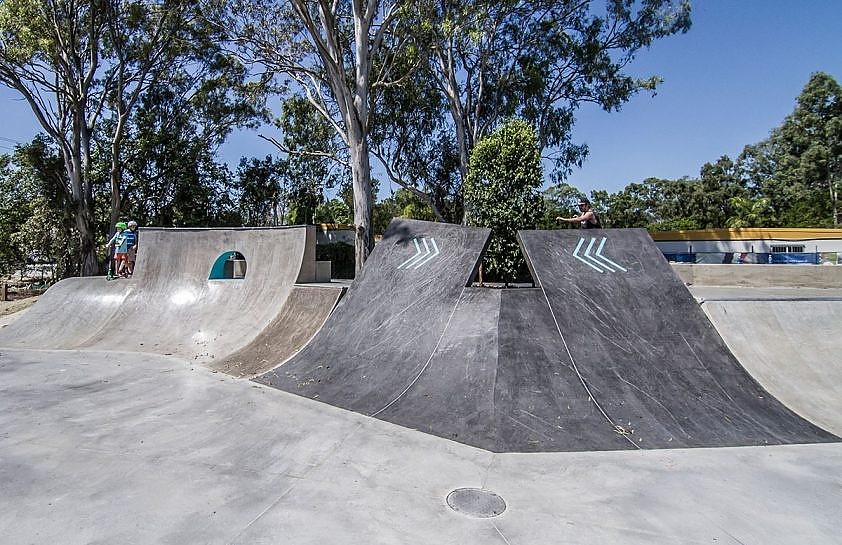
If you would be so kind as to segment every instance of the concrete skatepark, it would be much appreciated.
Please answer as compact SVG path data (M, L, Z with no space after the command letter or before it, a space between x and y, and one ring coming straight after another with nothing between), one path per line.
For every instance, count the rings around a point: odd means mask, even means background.
M837 543L842 512L842 464L838 335L842 290L685 287L643 232L604 230L589 251L577 231L521 232L521 241L537 287L498 291L468 286L489 235L487 231L404 220L394 222L344 297L341 286L315 283L307 230L144 230L156 250L139 254L136 278L107 283L103 278L60 281L31 309L0 331L3 511L0 533L8 543ZM213 260L234 249L249 263L244 279L207 280Z

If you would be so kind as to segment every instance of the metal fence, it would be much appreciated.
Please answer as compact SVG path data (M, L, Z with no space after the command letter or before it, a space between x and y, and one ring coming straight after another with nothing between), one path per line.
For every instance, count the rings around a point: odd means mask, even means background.
M834 252L810 252L788 253L742 252L701 252L669 253L663 252L668 261L678 263L723 264L794 264L805 265L842 264L840 253Z

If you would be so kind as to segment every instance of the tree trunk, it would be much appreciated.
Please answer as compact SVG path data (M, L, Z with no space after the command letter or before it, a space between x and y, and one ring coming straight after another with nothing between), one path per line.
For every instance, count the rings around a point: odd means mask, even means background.
M354 141L349 142L352 169L353 185L354 207L355 241L355 274L359 273L373 246L373 234L371 229L372 221L372 203L373 199L370 175L370 164L367 141L363 138L359 138ZM349 131L349 140L354 135L357 131Z
M77 229L79 233L80 251L80 264L82 276L94 276L99 274L99 264L96 249L95 238L92 226L93 224L91 211L89 206L83 201L77 201L75 220Z
M109 231L119 219L121 206L121 195L120 191L121 183L121 170L119 162L120 145L119 142L112 142L112 154L110 174L111 204L111 210L109 227Z

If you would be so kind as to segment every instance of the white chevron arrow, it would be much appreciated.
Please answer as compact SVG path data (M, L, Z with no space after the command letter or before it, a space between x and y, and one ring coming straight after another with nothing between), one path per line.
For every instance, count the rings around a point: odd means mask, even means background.
M440 251L433 237L429 239L433 246L433 249L431 250L426 238L422 238L421 240L424 246L424 250L421 249L417 237L412 240L416 249L416 253L397 267L399 269L419 268L434 258L439 255Z
M606 272L616 272L614 267L624 272L628 272L627 269L602 255L602 251L606 242L607 238L603 237L596 251L592 255L591 252L597 239L592 237L581 257L579 253L585 241L584 237L580 239L573 253L573 257L600 273Z
M607 239L606 237L603 237L601 242L595 254L595 257L615 267L624 272L628 272L628 270L615 262L602 255L602 251L604 246Z
M438 247L434 239L430 237L430 240L433 246L434 250L428 257L424 258L417 262L413 268L417 269L429 261L435 258L440 252ZM423 239L425 246L427 246L426 239Z

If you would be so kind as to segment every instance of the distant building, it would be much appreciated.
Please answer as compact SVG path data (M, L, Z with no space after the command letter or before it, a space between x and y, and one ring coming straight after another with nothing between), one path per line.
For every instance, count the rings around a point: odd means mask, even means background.
M743 228L731 229L717 229L655 232L650 235L669 261L695 263L758 263L839 264L842 253L842 229Z
M345 224L329 224L323 223L316 225L317 239L317 244L328 244L340 242L353 246L355 243L355 231L353 225Z

